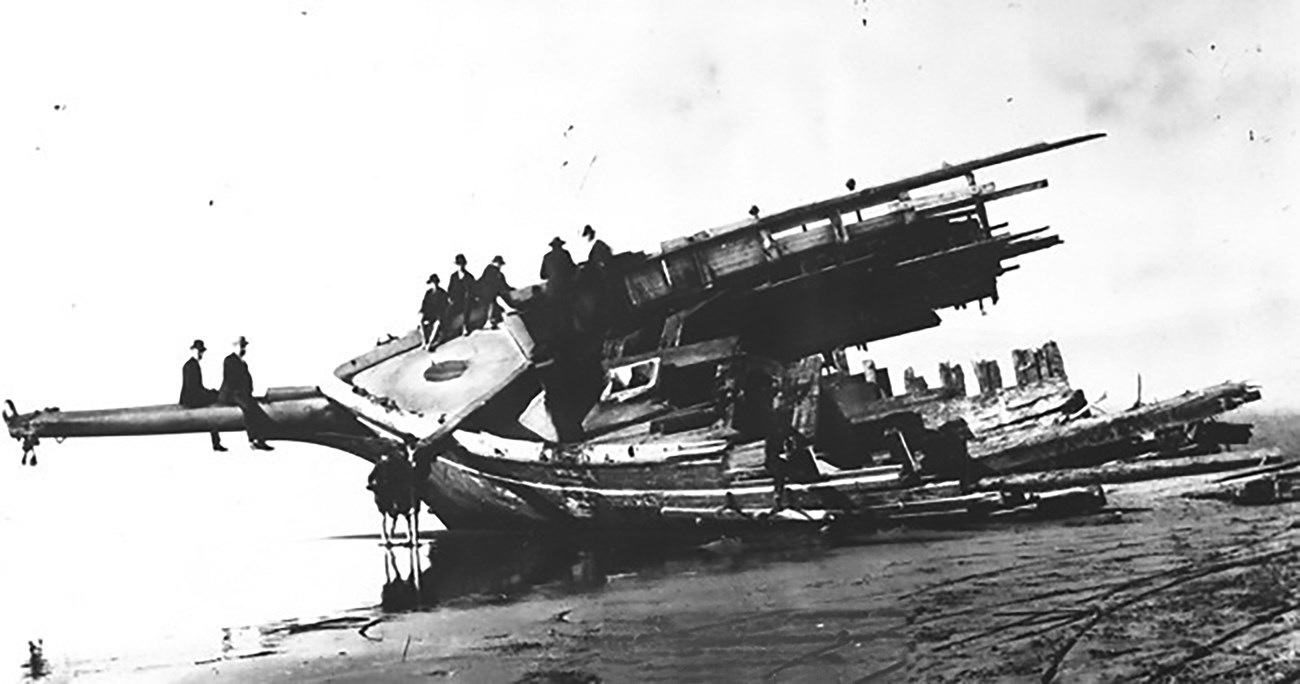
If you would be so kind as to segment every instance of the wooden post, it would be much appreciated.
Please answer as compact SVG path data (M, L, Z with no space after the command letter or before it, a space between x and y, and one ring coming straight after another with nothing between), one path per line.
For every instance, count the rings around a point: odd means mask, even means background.
M963 367L960 364L948 362L942 362L939 367L939 371L942 387L958 396L967 396Z
M980 360L973 363L980 394L990 394L1001 390L1003 386L999 367L996 360Z
M922 393L928 391L928 384L923 376L918 376L913 367L907 367L904 372L904 383L905 393L912 394Z
M889 398L893 396L892 385L888 369L886 368L877 368L874 373L875 383L879 388L882 397Z

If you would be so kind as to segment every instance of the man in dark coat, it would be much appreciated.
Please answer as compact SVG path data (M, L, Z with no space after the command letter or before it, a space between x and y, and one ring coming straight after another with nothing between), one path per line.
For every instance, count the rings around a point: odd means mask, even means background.
M568 334L571 324L571 308L572 288L575 277L576 267L569 252L563 247L564 241L556 236L550 243L551 250L544 256L539 276L547 282L547 296L552 315L551 337L561 337Z
M247 365L243 358L249 341L242 334L233 343L234 349L223 361L223 379L218 395L218 404L239 406L243 415L251 449L270 451L274 449L266 443L262 436L270 422L269 418L253 398L253 382Z
M205 387L202 377L201 361L206 349L203 340L195 339L191 346L192 356L183 364L182 381L182 386L178 403L183 407L192 408L199 408L216 404L218 391ZM214 430L210 434L213 451L221 452L228 451L221 443L220 433Z
M487 307L486 319L492 329L497 329L503 318L503 309L499 299L511 290L501 270L505 260L498 254L485 268L478 281L480 303Z
M596 234L591 225L585 225L582 232L582 236L589 242L589 255L586 263L602 270L606 268L611 260L613 255L611 248L601 239L596 238Z
M447 290L450 302L445 327L454 320L457 315L461 315L461 322L455 331L459 334L468 334L469 315L475 294L475 278L468 272L466 257L462 254L457 254L454 259L457 269L451 276Z
M424 344L427 348L441 332L439 324L445 315L449 306L449 300L448 293L440 287L439 277L436 273L430 275L427 281L429 286L424 295L420 309L421 318L420 325Z
M611 248L602 240L596 237L596 233L592 225L584 225L581 236L589 243L588 257L579 270L577 278L578 285L574 300L574 318L579 328L584 330L603 329L608 314L610 297L609 277L607 271L613 256Z

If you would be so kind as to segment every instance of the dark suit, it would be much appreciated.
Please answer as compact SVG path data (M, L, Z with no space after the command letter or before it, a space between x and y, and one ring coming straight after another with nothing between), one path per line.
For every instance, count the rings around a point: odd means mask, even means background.
M485 305L487 309L486 319L494 325L499 324L502 319L502 309L497 299L509 292L510 288L503 274L495 263L490 263L485 269L478 280L479 296L479 301Z
M253 382L246 362L236 353L232 352L223 360L223 379L218 395L218 403L225 405L234 405L239 407L243 414L245 426L250 441L261 441L270 423L269 418L252 396L253 390Z
M562 247L554 247L544 257L541 268L540 277L548 282L548 290L555 291L566 291L573 281L576 267L568 251Z
M591 246L588 259L588 264L594 264L601 268L606 267L612 259L613 254L611 249L603 240L595 239Z
M550 334L553 341L567 337L572 328L572 292L576 267L568 251L559 246L555 246L544 257L541 268L540 276L547 281L547 295L551 316Z
M219 390L219 402L226 405L234 405L235 399L240 396L252 397L253 389L253 382L246 362L236 353L232 352L223 360L223 380Z
M451 275L447 292L450 302L450 306L447 312L447 323L449 323L458 315L462 316L460 332L468 332L469 311L473 302L475 291L475 278L466 271L458 270Z
M203 382L201 365L198 359L192 357L184 363L182 375L182 386L178 403L185 408L199 408L213 405L217 400L217 391L205 387ZM210 434L213 448L221 447L219 432L213 430Z
M188 408L198 408L212 405L216 400L216 391L206 388L203 382L200 362L195 358L190 358L183 366L182 386L178 404Z
M449 307L449 298L447 292L435 284L425 291L420 310L423 339L428 340L433 331L433 327L435 323L442 320Z

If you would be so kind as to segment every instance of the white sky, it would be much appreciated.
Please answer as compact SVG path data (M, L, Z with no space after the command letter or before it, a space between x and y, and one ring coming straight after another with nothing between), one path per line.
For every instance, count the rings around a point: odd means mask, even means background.
M938 360L996 357L1008 368L1009 349L1058 339L1074 383L1117 404L1131 402L1136 372L1152 397L1231 378L1259 381L1271 406L1300 407L1300 239L1297 235L1300 4L1277 2L733 2L558 3L137 2L10 2L0 5L0 289L6 296L4 335L0 335L0 393L26 409L54 404L67 409L174 402L189 341L202 336L214 350L206 370L213 386L230 337L251 337L250 362L258 386L310 384L383 334L411 328L426 276L463 250L475 271L499 252L513 284L532 282L547 241L591 222L615 249L648 248L664 238L740 219L752 203L769 212L840 193L851 175L860 186L1036 141L1105 129L1110 138L985 173L1005 185L1047 177L1052 188L992 206L993 217L1023 230L1050 223L1067 244L1028 258L1001 282L1003 301L987 313L944 311L939 329L871 346L872 355L897 374L911 363L933 378Z

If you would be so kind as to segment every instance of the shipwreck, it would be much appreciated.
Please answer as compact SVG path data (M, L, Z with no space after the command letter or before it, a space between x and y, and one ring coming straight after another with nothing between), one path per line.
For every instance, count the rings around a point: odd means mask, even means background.
M1259 456L1215 453L1249 440L1249 426L1220 422L1215 417L1260 397L1258 387L1232 382L1103 416L1068 380L1057 345L1014 352L1014 383L1004 388L997 362L975 363L976 388L967 388L962 367L944 364L934 390L910 373L895 394L888 372L870 365L850 369L845 349L939 325L939 309L997 303L997 282L1020 258L1063 243L1044 226L1016 232L990 218L990 203L1047 187L1046 179L1008 187L975 180L977 171L1103 137L1098 133L1020 148L855 191L834 198L665 241L657 253L620 252L603 264L583 264L563 297L547 282L515 290L506 297L512 308L499 326L486 326L487 302L472 307L452 325L471 332L429 345L417 329L349 359L316 385L270 389L258 401L273 424L267 438L325 445L380 464L399 459L413 466L415 494L451 529L545 529L611 533L680 533L828 523L875 525L881 521L1049 508L1064 500L1098 505L1105 499L1087 476L1066 482L1023 475L1151 454L1178 456L1209 467ZM175 405L21 413L9 402L3 418L29 459L41 439L242 430L242 413L233 405L190 409Z

